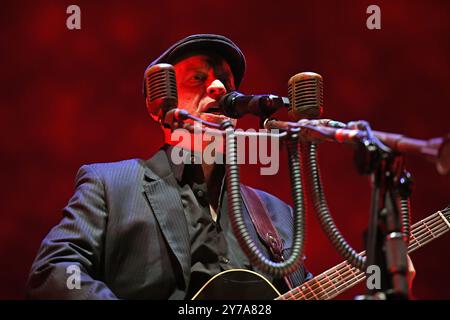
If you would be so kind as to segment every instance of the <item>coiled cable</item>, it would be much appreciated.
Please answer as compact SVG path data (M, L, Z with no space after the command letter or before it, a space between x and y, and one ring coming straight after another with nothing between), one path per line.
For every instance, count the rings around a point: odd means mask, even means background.
M348 243L338 229L331 215L325 196L322 184L318 161L317 150L317 145L313 143L305 142L302 145L303 154L306 155L306 167L308 171L308 185L311 189L310 192L312 196L316 214L319 220L321 227L340 255L346 259L351 265L365 272L366 257L358 254Z
M284 262L275 262L268 259L258 247L250 235L248 231L243 218L241 200L239 167L237 163L237 150L236 135L232 127L225 128L226 134L226 172L227 188L228 192L227 201L230 218L233 231L241 247L249 258L251 263L259 269L278 278L283 277L293 272L299 268L303 261L303 254L305 234L305 207L303 195L301 168L298 145L298 139L296 136L291 138L287 143L291 181L291 188L294 201L294 231L292 248L290 256Z

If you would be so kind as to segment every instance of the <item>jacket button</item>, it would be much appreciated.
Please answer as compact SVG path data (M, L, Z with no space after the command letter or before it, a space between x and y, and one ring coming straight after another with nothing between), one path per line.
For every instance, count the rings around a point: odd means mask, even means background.
M195 193L195 197L200 200L204 200L206 195L204 191L199 189L194 191Z
M219 257L220 262L225 263L225 264L229 263L230 260L226 257L222 256Z
M200 190L196 190L196 194L197 198L203 198L205 194L202 190L198 189Z

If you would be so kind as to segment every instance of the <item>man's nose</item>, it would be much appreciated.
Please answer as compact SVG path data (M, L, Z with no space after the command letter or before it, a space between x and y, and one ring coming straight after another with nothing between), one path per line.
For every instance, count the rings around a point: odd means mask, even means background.
M220 80L216 79L217 80L212 81L210 85L209 85L207 89L207 93L211 98L216 99L217 99L226 94L227 91L224 85Z

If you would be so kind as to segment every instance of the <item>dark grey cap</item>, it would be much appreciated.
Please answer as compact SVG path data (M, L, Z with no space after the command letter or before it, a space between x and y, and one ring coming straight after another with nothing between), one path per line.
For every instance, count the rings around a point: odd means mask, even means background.
M239 47L229 39L223 36L214 34L197 34L186 37L177 42L168 49L160 56L152 62L150 64L147 69L156 64L161 63L166 63L173 64L176 59L189 52L202 51L211 52L223 57L228 63L233 74L235 82L236 90L239 86L245 73L246 65L245 57Z

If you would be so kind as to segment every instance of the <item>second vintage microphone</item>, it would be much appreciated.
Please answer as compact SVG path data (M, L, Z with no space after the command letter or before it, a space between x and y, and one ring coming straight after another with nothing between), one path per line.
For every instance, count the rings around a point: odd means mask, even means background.
M288 82L288 98L270 94L262 95L245 95L236 91L233 91L223 96L219 101L219 107L225 115L234 118L239 118L246 114L250 114L255 115L261 118L268 118L278 110L283 107L288 107L288 115L294 122L304 118L310 119L319 118L323 112L323 82L322 78L319 74L311 72L303 72L292 76Z
M288 114L293 121L297 121L304 118L311 119L319 118L323 112L323 82L322 78L319 74L312 72L302 72L291 77L288 82L288 95L290 103Z

